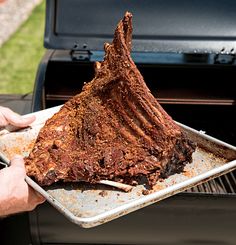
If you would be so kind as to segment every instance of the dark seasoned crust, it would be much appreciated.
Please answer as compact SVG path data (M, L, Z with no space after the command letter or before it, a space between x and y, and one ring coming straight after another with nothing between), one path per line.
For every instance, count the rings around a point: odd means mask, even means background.
M27 174L35 178L40 185L49 185L60 180L67 181L84 181L92 183L96 183L100 180L108 179L133 184L137 183L141 177L145 177L148 183L152 186L157 180L182 171L187 162L192 162L192 154L195 149L195 144L190 141L167 113L163 109L148 89L140 73L136 67L130 55L132 28L132 15L127 12L116 28L112 44L104 44L105 56L104 61L95 63L95 77L91 82L84 86L82 93L78 94L66 103L59 112L46 122L45 126L41 129L34 147L30 155L26 160Z

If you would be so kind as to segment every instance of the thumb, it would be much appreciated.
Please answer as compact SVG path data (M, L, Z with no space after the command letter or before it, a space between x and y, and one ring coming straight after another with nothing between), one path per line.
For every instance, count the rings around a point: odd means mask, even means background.
M20 115L16 113L10 109L9 108L0 106L0 110L1 116L4 118L1 120L4 120L4 125L10 124L14 126L21 127L25 127L27 126L35 120L35 116L33 115L25 117Z
M24 117L26 116L21 116L21 121L19 126L21 127L25 127L32 123L34 120L35 122L36 117L33 115L27 115L29 116Z
M23 157L20 155L16 155L11 159L10 166L13 167L18 167L23 169L25 173L25 168L24 161Z
M31 115L31 116L24 117L19 115L15 113L13 115L13 113L11 114L6 116L7 119L10 124L14 126L21 127L25 127L32 123L35 119L35 116Z

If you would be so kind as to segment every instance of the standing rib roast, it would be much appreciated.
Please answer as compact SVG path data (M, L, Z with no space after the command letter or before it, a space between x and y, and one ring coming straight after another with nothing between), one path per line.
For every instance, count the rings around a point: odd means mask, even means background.
M189 140L179 127L163 109L148 89L141 75L130 56L132 32L132 14L127 12L116 28L112 44L104 44L105 54L104 61L95 63L95 78L89 83L85 85L82 92L66 102L59 112L46 122L45 126L41 129L33 149L26 161L27 174L35 179L41 185L49 185L60 180L67 181L82 181L94 183L107 179L130 184L137 184L141 178L145 180L151 187L158 179L167 177L172 174L181 172L186 164L192 161L192 154L195 149L195 144Z

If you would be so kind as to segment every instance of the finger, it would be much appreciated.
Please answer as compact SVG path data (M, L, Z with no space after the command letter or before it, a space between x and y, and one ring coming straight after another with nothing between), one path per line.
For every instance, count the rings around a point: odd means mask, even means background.
M43 203L46 199L37 191L30 186L28 186L30 195L34 197L35 201L35 202L39 203Z
M22 169L24 173L25 176L26 174L24 160L22 156L20 155L16 155L11 159L10 166L13 167L17 167Z
M5 111L4 107L1 107L0 105L0 126L4 126L8 125L8 122L6 118L5 117L4 109Z
M10 109L9 108L1 107L1 113L4 117L6 122L9 124L19 127L25 127L27 126L35 120L35 116L33 115L25 117L22 116L14 112Z
M26 127L30 125L34 120L35 122L36 117L33 115L29 115L31 116L25 116L27 117L21 116L20 121L20 122L17 123L19 124L14 124L14 126L22 127Z
M41 195L41 194L36 191L35 190L35 195L36 193L38 200L39 205L40 204L46 201L46 198Z
M33 116L23 117L15 113L13 114L9 114L5 116L7 121L8 121L8 123L14 126L19 127L26 127L30 124L35 120L35 116L31 115Z
M1 116L3 117L6 123L5 122L6 126L8 124L14 123L16 121L20 121L20 117L21 117L20 115L14 112L10 109L5 107L0 107Z
M29 185L29 188L30 194L34 196L35 197L35 201L39 204L39 203L43 203L46 199L37 191L31 187Z
M29 203L28 207L29 205L29 210L33 210L37 205L42 203L45 202L46 199L40 194L32 188L33 187L28 186L29 190L29 198L28 203Z

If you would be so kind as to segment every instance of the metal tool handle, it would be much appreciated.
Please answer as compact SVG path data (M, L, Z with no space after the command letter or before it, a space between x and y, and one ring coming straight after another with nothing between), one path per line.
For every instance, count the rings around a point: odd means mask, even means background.
M9 167L10 166L10 162L7 157L5 157L0 151L0 168L2 165L5 169L5 167Z
M5 167L9 167L9 164L4 162L0 161L0 165L4 166Z

